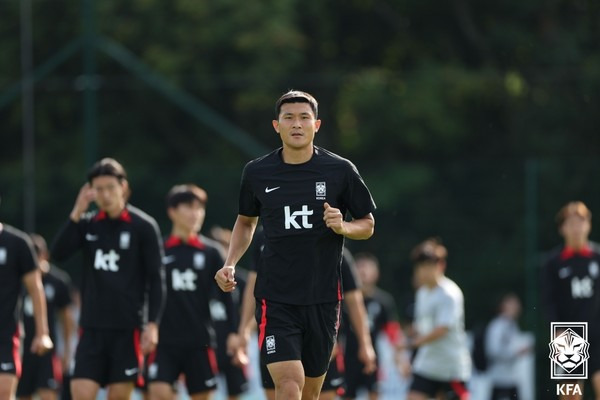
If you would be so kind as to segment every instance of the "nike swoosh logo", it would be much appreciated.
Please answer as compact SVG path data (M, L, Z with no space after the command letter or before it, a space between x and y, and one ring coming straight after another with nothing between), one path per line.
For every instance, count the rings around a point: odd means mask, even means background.
M138 372L138 368L133 368L129 369L125 369L125 375L130 376L131 376L137 373Z
M344 381L344 379L340 377L341 378L336 378L331 380L330 383L332 386L336 386L342 384Z
M12 363L1 363L0 365L0 369L4 370L8 370L13 368L14 366L14 364Z
M97 241L98 239L98 235L95 235L87 233L85 236L85 239L88 241Z
M279 186L277 187L272 188L266 187L265 189L265 193L269 193L280 188Z
M162 260L163 262L163 264L168 264L174 262L176 257L172 255L168 256L164 256Z
M216 379L214 378L210 378L212 379L206 380L204 382L205 386L209 387L215 385L216 383Z

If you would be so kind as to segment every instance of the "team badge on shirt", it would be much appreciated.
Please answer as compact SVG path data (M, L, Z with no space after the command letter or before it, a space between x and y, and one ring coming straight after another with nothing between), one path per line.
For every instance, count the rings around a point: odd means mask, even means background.
M595 261L594 261L590 263L588 268L589 270L589 275L593 278L594 278L598 277L600 270L598 263Z
M200 269L198 270L204 269L205 265L205 254L203 253L198 252L194 254L194 259L193 261L195 270L196 269Z
M6 264L7 258L7 252L6 248L2 247L1 249L0 247L0 265L2 265Z
M131 237L129 232L121 232L120 239L120 248L123 249L128 249L130 246L130 237Z
M316 199L319 200L325 200L326 192L326 182L316 182Z

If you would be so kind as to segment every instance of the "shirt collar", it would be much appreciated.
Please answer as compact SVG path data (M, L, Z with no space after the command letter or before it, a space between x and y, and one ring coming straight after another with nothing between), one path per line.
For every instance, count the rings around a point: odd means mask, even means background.
M575 249L571 247L567 246L564 247L560 254L560 259L563 261L573 257L578 256L587 258L591 258L593 253L589 245L586 244L585 246L579 249Z
M195 235L189 237L185 243L181 238L177 236L172 235L165 241L165 248L171 248L179 245L186 244L193 247L200 249L204 249L205 247L204 243L200 240L199 236Z

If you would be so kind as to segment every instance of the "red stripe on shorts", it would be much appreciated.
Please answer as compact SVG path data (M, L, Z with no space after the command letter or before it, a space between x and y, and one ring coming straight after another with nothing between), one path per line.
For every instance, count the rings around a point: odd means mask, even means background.
M62 364L60 358L55 354L53 354L52 359L52 371L54 380L62 384L63 378Z
M218 364L216 356L216 354L213 348L207 346L206 350L209 363L211 370L212 371L214 375L218 375L219 371Z
M259 350L262 350L262 346L265 338L266 322L267 324L266 309L267 307L265 299L262 299L261 312L261 320L259 326Z
M13 349L12 353L13 357L13 361L15 366L16 374L17 378L20 378L22 370L21 360L20 355L20 332L18 326L12 338L13 345Z
M140 387L144 387L144 378L142 372L143 367L144 363L144 357L141 350L140 335L140 329L134 329L133 336L133 341L135 354L137 361L138 367L138 371L136 384Z
M451 381L450 385L453 391L457 394L459 399L462 400L469 400L470 395L468 391L463 383L459 381Z

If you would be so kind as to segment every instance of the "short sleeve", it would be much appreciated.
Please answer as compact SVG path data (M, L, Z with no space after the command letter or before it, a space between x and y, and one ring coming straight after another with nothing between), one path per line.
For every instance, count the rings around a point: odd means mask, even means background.
M435 327L443 326L447 327L451 327L455 322L459 313L458 308L457 300L451 296L445 296L443 300L439 302L435 315L435 321L434 323Z
M248 169L249 169L249 165L246 165L243 171L242 176L239 197L239 214L241 215L254 217L260 215L260 204L252 188L251 179Z
M347 174L347 185L343 195L344 202L353 218L362 218L375 210L376 206L369 190L354 164L348 161Z

